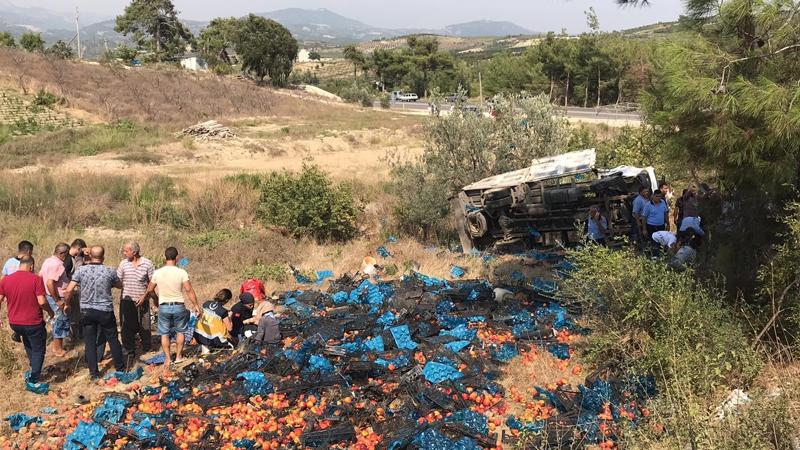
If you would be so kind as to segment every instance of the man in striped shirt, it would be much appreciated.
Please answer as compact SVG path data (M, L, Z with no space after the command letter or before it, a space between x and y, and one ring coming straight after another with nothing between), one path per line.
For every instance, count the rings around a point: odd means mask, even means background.
M143 354L150 351L152 346L151 335L151 329L150 308L148 303L147 288L153 276L154 266L150 260L140 255L141 250L139 244L135 242L128 242L123 247L123 259L117 269L117 274L123 285L121 296L120 305L122 344L127 358L133 357L136 353L136 336L140 336Z

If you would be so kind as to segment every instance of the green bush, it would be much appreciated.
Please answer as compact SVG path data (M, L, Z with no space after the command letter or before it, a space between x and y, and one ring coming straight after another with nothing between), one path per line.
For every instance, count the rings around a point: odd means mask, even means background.
M317 166L304 164L302 171L298 174L287 172L274 172L266 176L261 185L261 196L258 217L267 224L286 228L295 236L310 236L321 241L331 240L340 241L349 240L357 234L357 220L363 208L347 184L336 184Z
M797 433L797 427L792 418L793 414L790 402L797 393L797 386L788 386L791 390L782 392L777 395L761 391L749 392L751 402L737 407L723 418L711 417L716 411L708 412L717 405L708 405L708 398L694 398L691 402L675 403L676 398L668 393L659 397L650 405L653 412L648 425L640 423L620 434L619 448L635 450L642 449L687 449L691 448L715 450L766 449L794 449L793 441Z
M686 380L694 393L701 395L723 386L743 386L750 382L760 369L759 363L736 316L721 300L724 294L705 283L696 280L692 271L678 273L670 271L664 261L638 255L632 250L613 251L603 247L591 245L570 255L579 269L567 282L567 290L584 305L595 334L589 345L589 355L598 363L612 363L622 371L655 374L658 380Z
M386 109L390 109L391 105L391 98L390 94L384 94L380 96L380 104L381 108Z
M218 229L194 235L188 237L185 242L188 247L203 248L210 250L214 250L224 243L231 241L248 239L251 235L251 233L244 231L235 231L223 229Z
M260 189L264 179L263 175L259 175L250 173L241 173L233 175L229 175L225 177L225 181L230 181L249 188L254 189Z
M54 105L62 103L64 99L59 97L54 94L47 91L41 88L36 94L32 102L33 105L45 107L50 107Z
M288 278L286 266L279 264L273 264L267 265L260 263L258 263L244 270L240 276L243 279L249 279L253 278L267 281L284 282Z
M346 88L342 89L339 95L346 101L352 103L357 103L365 107L372 107L375 97L372 88L367 85L353 83L353 84Z
M294 72L290 75L289 82L291 84L319 85L320 81L318 76L310 70L305 70L303 71Z
M133 206L136 210L137 222L144 223L159 223L171 226L175 228L185 228L188 224L188 218L186 212L181 209L173 202L185 194L178 189L172 178L162 175L151 175L140 187L133 199Z
M692 270L680 273L670 271L664 261L638 255L631 250L614 251L594 244L570 254L578 269L565 284L566 293L580 302L593 333L584 348L587 359L607 371L621 377L646 374L654 376L660 394L652 404L655 416L667 426L660 440L671 440L676 444L666 448L693 448L718 448L698 444L709 431L708 412L716 406L716 398L735 388L748 389L763 365L751 346L739 317L722 301L724 294L702 280L698 282ZM641 441L653 437L643 426L637 442L625 448L649 448Z

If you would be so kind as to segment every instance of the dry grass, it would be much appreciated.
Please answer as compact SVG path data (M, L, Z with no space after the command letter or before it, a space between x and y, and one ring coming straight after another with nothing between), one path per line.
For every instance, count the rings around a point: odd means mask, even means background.
M115 158L116 159L132 164L155 165L160 164L163 160L163 156L154 152L142 150L143 151L135 151L130 153L126 153Z
M185 71L171 66L162 66L155 68L128 68L120 66L58 60L20 51L0 49L0 83L28 94L43 89L65 98L69 107L93 113L108 121L115 121L122 118L174 128L213 118L270 115L301 116L317 110L330 110L333 106L326 107L315 101L306 101L293 95L281 94L271 89L259 86L249 81Z
M141 153L144 148L175 139L156 128L142 127L129 124L95 125L86 127L65 129L28 136L15 137L0 145L0 164L6 168L17 168L36 164L44 166L54 166L68 159L80 156L92 156L111 151ZM136 156L131 156L128 162L136 162ZM153 164L152 158L148 158L147 164Z

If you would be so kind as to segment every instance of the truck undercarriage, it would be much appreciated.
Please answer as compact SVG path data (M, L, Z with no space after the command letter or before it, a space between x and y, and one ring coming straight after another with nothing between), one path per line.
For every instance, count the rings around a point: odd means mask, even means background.
M463 248L468 251L474 248L480 250L511 251L523 250L538 245L565 244L579 242L583 235L582 231L591 206L596 205L607 218L615 234L628 234L631 224L630 203L642 186L652 188L657 184L653 168L621 167L609 170L595 170L596 151L590 149L547 158L535 159L531 167L485 179L464 188L452 202L456 223Z

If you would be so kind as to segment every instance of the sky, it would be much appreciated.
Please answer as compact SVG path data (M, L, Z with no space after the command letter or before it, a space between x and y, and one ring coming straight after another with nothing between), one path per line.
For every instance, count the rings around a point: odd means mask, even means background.
M683 10L682 0L653 0L649 6L635 8L618 6L614 0L363 0L224 0L172 0L184 19L205 20L219 16L240 16L252 12L266 12L290 7L307 8L326 8L337 13L373 26L385 28L440 28L447 25L481 19L510 21L534 31L560 31L564 27L569 32L581 32L587 29L583 12L593 5L597 13L601 28L605 30L626 29L662 21L676 20ZM128 0L11 0L18 6L37 6L60 11L73 10L77 6L90 17L112 17L122 12Z

